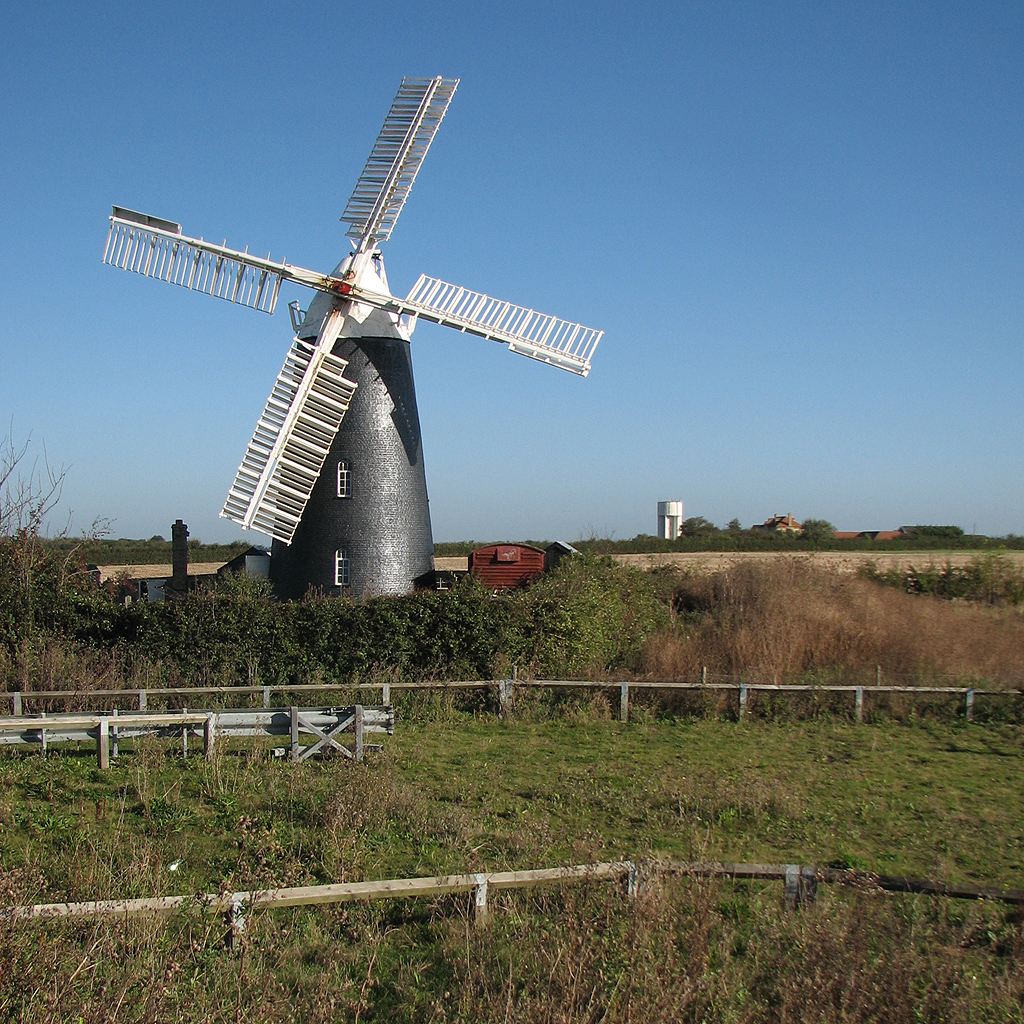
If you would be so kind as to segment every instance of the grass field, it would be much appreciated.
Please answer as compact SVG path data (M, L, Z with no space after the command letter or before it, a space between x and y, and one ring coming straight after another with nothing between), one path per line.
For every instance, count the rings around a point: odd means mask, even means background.
M679 695L658 703L636 690L628 727L614 720L605 694L575 690L570 697L520 688L512 718L497 717L492 695L400 695L396 735L364 765L336 759L290 765L259 744L229 744L209 763L156 739L128 745L109 772L97 770L93 745L49 754L0 751L0 905L236 890L649 857L830 864L947 881L1024 888L1024 729L1020 696L980 697L972 726L963 720L963 698L871 695L864 725L852 723L852 697L753 695L750 719L735 721L734 696ZM822 886L815 904L786 912L779 884L657 878L631 900L620 884L594 883L493 895L491 928L474 930L467 896L252 913L242 942L229 949L223 924L192 905L171 918L17 924L0 914L0 1021L432 1021L501 1022L1024 1021L1024 914L1001 904L885 894L872 887ZM1014 562L991 559L961 569L884 573L871 579L787 558L706 572L646 571L575 558L524 591L494 596L469 582L450 592L358 603L321 600L280 606L238 585L162 607L125 608L56 574L49 590L0 574L7 640L0 647L0 674L10 686L98 688L192 682L497 678L674 678L740 674L750 682L899 679L1011 690L1024 680L1024 578Z
M1024 878L1024 733L1019 726L968 726L924 719L909 725L886 721L857 726L828 718L780 724L709 719L649 720L625 726L599 717L608 707L598 696L596 706L544 721L533 715L512 721L448 712L433 721L405 721L383 752L363 768L336 761L294 766L270 757L269 747L232 747L211 766L194 757L186 763L166 744L147 742L100 774L90 750L42 757L16 753L0 757L4 864L44 864L45 887L36 896L50 900L217 890L225 882L242 887L546 866L578 860L657 856L681 858L838 864L883 872L1020 886ZM134 872L131 891L119 890L120 867ZM166 874L167 863L182 862L176 874Z
M361 766L334 759L290 766L261 747L232 746L209 765L194 757L185 765L169 744L145 742L100 774L91 753L0 754L0 854L6 903L181 893L489 869L538 867L624 856L837 863L885 872L1021 886L1024 879L1024 730L1014 725L969 725L929 718L854 725L831 717L785 722L656 717L640 708L629 727L610 720L601 697L588 704L526 706L509 721L459 712L436 700L406 710L384 752ZM465 1020L876 1020L923 1019L1020 1020L1024 980L1021 920L1000 906L836 890L795 916L783 913L778 885L674 882L659 883L633 904L614 885L501 896L491 931L473 935L464 898L256 915L242 955L224 950L221 930L188 913L165 925L142 922L4 928L0 953L0 1016L10 1019Z

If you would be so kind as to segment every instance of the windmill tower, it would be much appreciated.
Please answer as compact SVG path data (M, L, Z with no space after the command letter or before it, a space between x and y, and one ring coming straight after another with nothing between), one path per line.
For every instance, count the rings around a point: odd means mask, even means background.
M312 586L329 593L403 593L432 568L433 548L409 340L419 318L508 345L509 350L585 376L602 332L421 275L404 300L391 295L379 245L388 240L459 81L438 77L431 79L404 79L341 218L347 225L352 251L327 275L182 235L181 225L114 206L103 262L273 314L282 281L294 281L316 292L306 311L290 304L294 339L220 514L246 528L254 528L273 537L271 577L279 596L298 599Z

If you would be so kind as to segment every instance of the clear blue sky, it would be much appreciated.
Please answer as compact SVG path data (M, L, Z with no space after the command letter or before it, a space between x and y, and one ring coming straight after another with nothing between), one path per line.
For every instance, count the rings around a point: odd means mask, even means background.
M462 82L385 255L393 291L404 295L420 271L606 330L587 381L510 354L502 347L421 323L412 344L435 540L653 533L658 499L683 498L687 514L749 525L779 511L830 519L840 530L945 522L991 534L1024 533L1024 189L1024 5L1017 3L643 3L113 4L5 4L0 11L0 290L0 418L68 469L64 500L78 530L106 515L116 536L167 535L175 517L208 542L241 535L217 513L291 339L286 302L309 294L287 285L274 318L100 265L112 202L178 221L186 232L326 271L348 250L339 217L402 76L461 76Z

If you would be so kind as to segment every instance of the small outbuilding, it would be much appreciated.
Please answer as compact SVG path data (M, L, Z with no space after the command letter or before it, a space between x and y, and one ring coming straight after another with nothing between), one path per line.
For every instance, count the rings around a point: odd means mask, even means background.
M559 564L563 558L571 556L576 556L581 553L573 546L563 541L555 541L546 548L544 564L545 571L549 571Z
M497 544L476 549L469 557L469 571L486 586L497 588L512 588L543 574L545 569L545 551L531 546L518 544Z
M233 573L243 573L262 578L268 578L270 565L270 550L264 547L252 546L219 568L217 575L221 577Z

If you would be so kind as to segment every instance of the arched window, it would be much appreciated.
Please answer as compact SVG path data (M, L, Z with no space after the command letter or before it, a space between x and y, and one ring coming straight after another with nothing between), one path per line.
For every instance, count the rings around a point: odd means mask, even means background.
M337 497L342 498L346 498L351 497L351 471L347 460L340 460L337 465Z
M335 553L335 586L342 587L346 587L350 586L350 565L348 555L346 549L338 549Z

